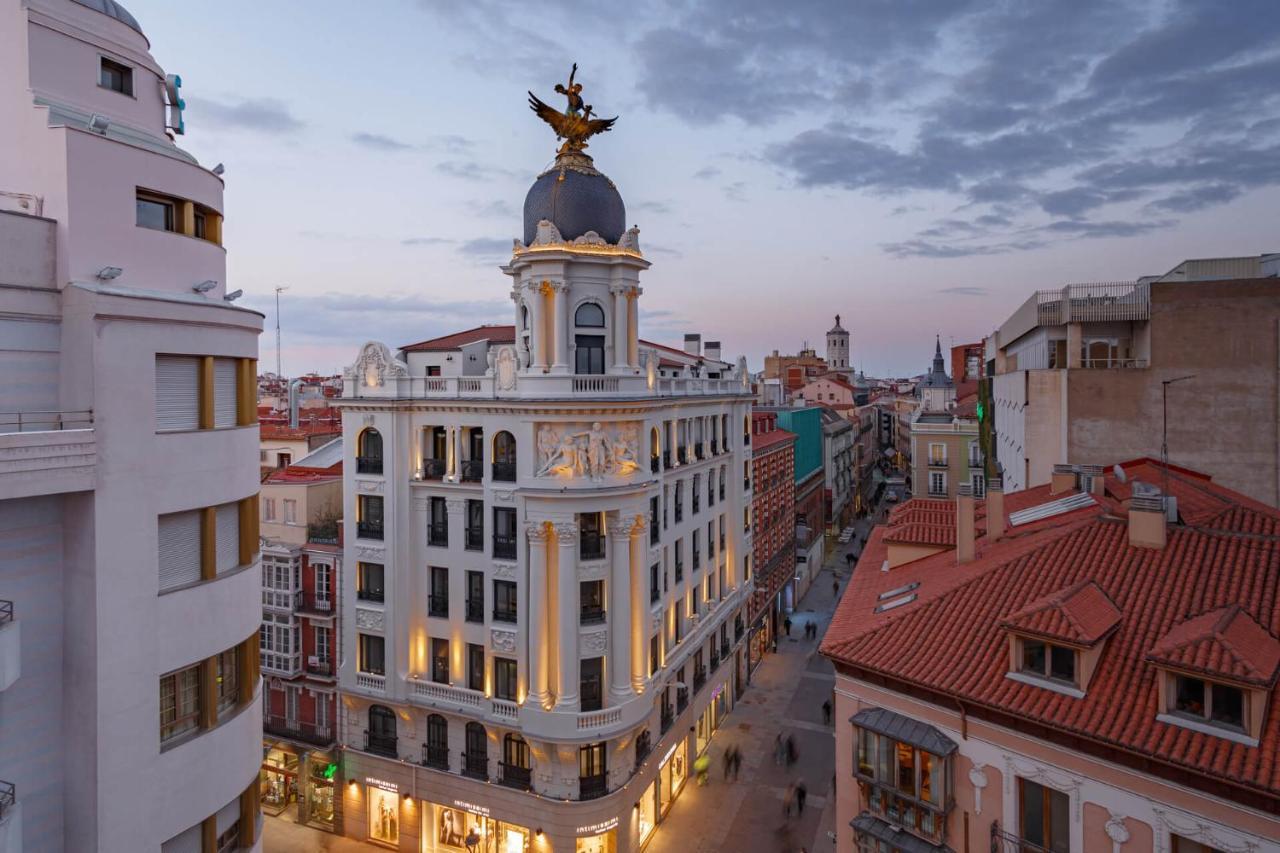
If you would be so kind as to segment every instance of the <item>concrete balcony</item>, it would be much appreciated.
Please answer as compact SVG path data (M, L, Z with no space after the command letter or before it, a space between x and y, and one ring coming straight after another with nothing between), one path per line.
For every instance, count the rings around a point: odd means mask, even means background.
M20 625L15 616L13 601L0 601L0 692L7 689L21 676L21 648Z
M29 413L22 415L0 415L0 494L7 498L18 498L86 491L94 488L96 467L96 439L90 415L85 413L87 428L57 428L61 421L55 421L40 428L36 422L25 420L19 424L17 418L31 418ZM50 413L59 419L63 413Z
M381 386L367 386L350 377L344 379L343 399L376 398L405 399L569 399L583 396L629 398L741 395L749 395L750 391L738 379L660 378L650 387L647 377L638 372L634 374L595 374L587 375L526 373L518 375L515 389L499 391L494 376L431 377L427 376L389 377Z

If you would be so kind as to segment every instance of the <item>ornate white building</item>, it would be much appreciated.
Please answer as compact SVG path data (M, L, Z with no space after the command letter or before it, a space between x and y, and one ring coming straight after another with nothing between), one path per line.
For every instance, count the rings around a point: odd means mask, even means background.
M481 851L616 853L641 849L688 777L691 764L745 685L744 636L750 577L750 389L744 361L654 346L638 338L639 276L648 267L615 186L579 150L563 152L526 197L524 231L503 271L511 277L514 325L485 327L393 350L378 342L366 343L343 381L345 554L343 645L343 832L404 850L461 850L472 832Z

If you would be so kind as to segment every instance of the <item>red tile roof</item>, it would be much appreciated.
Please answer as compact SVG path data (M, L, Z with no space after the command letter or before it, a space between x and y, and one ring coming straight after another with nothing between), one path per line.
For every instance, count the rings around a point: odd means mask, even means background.
M1073 585L1035 601L1013 614L1001 623L1005 627L1019 632L1078 645L1091 646L1108 634L1121 621L1121 614L1109 597L1091 580L1082 580Z
M847 675L867 678L953 707L960 700L973 714L1031 727L1043 737L1188 784L1192 784L1280 811L1280 696L1272 695L1257 747L1158 720L1158 672L1148 659L1156 648L1180 661L1224 667L1242 675L1276 676L1275 636L1280 635L1280 512L1193 474L1169 470L1169 490L1198 522L1169 526L1164 549L1130 547L1122 494L1130 490L1108 473L1098 503L1013 528L997 541L978 539L974 561L958 565L953 551L939 553L881 572L887 553L886 526L875 527L820 649ZM1009 679L1005 622L1082 583L1093 583L1120 614L1082 699ZM882 613L874 613L879 594L915 580L915 601ZM1126 465L1127 479L1159 483L1161 470L1147 459ZM1006 496L1006 510L1012 511L1033 495L1041 503L1052 499L1044 488ZM1076 613L1082 636L1094 635L1107 620ZM1259 625L1255 631L1239 614L1224 624L1221 613L1235 605ZM1221 614L1187 628L1188 621L1208 612ZM1216 629L1208 643L1200 640L1209 621Z
M287 420L284 424L268 423L260 423L260 439L268 439L285 440L290 439L299 440L318 435L340 435L342 431L341 422L320 421L310 422L302 420L297 428L289 427Z
M782 429L775 429L770 431L757 434L752 437L752 445L755 452L758 453L771 448L775 445L795 440L796 435L789 431Z
M515 325L483 325L471 329L419 342L402 347L405 352L440 351L457 350L463 346L487 339L493 344L514 343L515 337Z
M1156 663L1265 687L1274 685L1280 661L1280 642L1237 604L1207 612L1177 625L1156 644L1147 659Z
M913 498L896 507L890 512L887 528L883 535L884 542L892 544L912 544L954 547L956 543L956 504L954 500L930 498ZM975 508L975 529L979 535L985 532L985 502L977 500Z

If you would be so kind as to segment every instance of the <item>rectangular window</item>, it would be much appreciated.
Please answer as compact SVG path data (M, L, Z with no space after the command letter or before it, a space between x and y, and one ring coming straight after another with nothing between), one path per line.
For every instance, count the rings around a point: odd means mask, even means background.
M384 566L379 564L360 562L358 566L357 577L357 597L361 600L379 602L384 601Z
M580 581L580 624L598 624L605 621L604 586L604 580Z
M603 658L599 657L582 659L581 664L580 682L581 712L596 711L602 709L602 692Z
M485 646L476 644L467 644L468 656L467 687L472 690L483 691L485 678Z
M359 495L357 507L358 513L357 531L360 538L383 540L383 500L382 496L364 495Z
M946 476L945 472L931 471L929 474L929 495L936 497L943 497L947 496Z
M597 560L605 558L604 528L604 513L585 513L578 516L580 532L580 560Z
M429 502L429 514L428 545L440 547L447 547L449 543L449 528L447 504L445 497L430 497Z
M160 697L160 738L162 744L198 728L200 712L200 663L162 676L159 683Z
M1022 639L1022 659L1021 672L1043 678L1047 678L1072 684L1076 684L1076 650L1036 640Z
M283 520L285 524L297 524L297 501L293 499L282 499L283 509Z
M605 337L601 335L575 335L575 374L601 374L605 373L604 362Z
M1172 709L1177 714L1202 720L1233 729L1245 730L1245 695L1241 688L1180 675L1173 676Z
M196 430L200 425L200 359L196 357L157 355L155 379L156 407L156 431Z
M133 96L133 72L131 67L102 56L100 60L100 73L99 86L125 95Z
M656 563L650 566L650 603L656 603L660 598L661 592L659 580L660 572L660 565Z
M231 358L213 358L213 428L236 427L238 423L238 399L237 388L238 360Z
M239 502L233 502L217 506L215 510L215 570L218 575L239 567Z
M1019 778L1019 806L1021 835L1023 839L1053 853L1070 853L1069 836L1069 799L1067 794L1038 784L1029 780Z
M431 638L431 678L435 683L449 684L449 640L440 638Z
M176 231L175 205L173 201L162 197L146 194L139 192L136 197L136 226L155 230L172 232Z
M217 655L215 659L216 667L215 675L217 698L217 709L220 714L236 706L239 700L238 657L238 648L233 648Z
M494 671L494 690L496 698L507 701L517 701L518 683L518 674L517 662L511 659L495 657L493 661Z
M493 552L492 556L496 559L515 560L517 555L516 512L515 508L494 508L493 513L494 528L493 539Z
M930 443L928 447L928 463L932 466L943 466L947 465L947 446L942 443Z
M483 551L484 547L483 539L484 533L484 502L480 500L466 500L466 522L464 546L466 550Z
M660 652L659 635L653 635L650 640L650 649L649 672L652 677L657 671L659 667Z
M447 618L449 614L449 573L446 567L430 567L429 616Z
M360 672L377 675L385 675L385 640L382 636L371 635L360 633L358 637L358 668Z
M468 571L466 575L467 594L466 603L466 622L484 623L484 573L479 571Z
M495 621L508 622L513 623L517 621L517 588L514 582L508 581L494 580L494 612L493 617Z
M158 516L159 588L161 592L199 581L201 577L201 510L193 510Z

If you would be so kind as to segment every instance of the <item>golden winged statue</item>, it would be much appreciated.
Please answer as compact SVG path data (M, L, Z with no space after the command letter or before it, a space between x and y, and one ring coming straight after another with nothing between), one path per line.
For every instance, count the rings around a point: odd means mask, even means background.
M566 96L568 103L563 113L542 101L530 91L528 95L530 108L555 130L557 139L565 140L557 154L581 153L587 146L586 140L593 135L610 130L618 117L606 119L592 118L593 107L581 98L582 84L575 82L577 67L576 62L572 68L567 87L562 84L556 84L555 91Z

